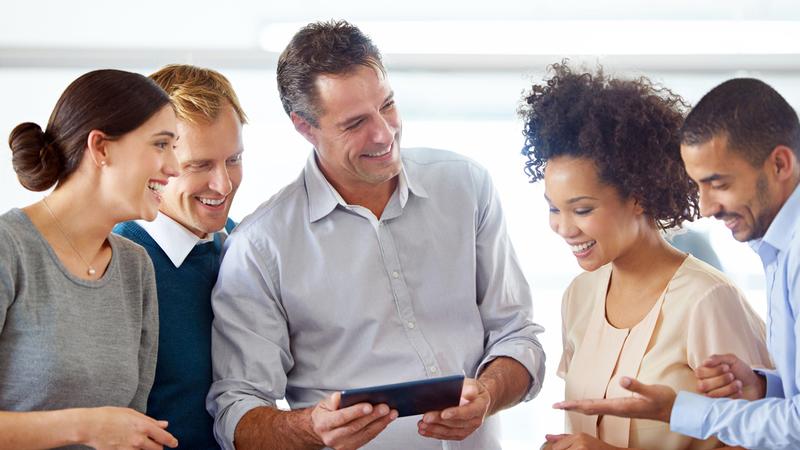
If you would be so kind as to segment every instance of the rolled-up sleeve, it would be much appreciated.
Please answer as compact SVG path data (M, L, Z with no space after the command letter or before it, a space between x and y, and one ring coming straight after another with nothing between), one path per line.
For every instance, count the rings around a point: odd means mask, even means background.
M290 351L288 327L285 312L280 304L279 289L273 261L266 243L257 241L247 234L255 230L241 226L227 239L217 282L212 295L212 304L215 318L212 329L213 382L206 400L207 409L214 418L214 435L223 449L234 450L234 433L241 418L251 409L262 406L274 406L276 401L284 397L287 381L286 374L294 364Z
M475 169L473 175L479 203L476 220L476 280L479 308L485 332L485 352L477 373L481 372L488 363L500 356L510 357L522 364L530 372L532 383L522 400L527 401L535 397L541 389L545 370L545 356L537 335L545 330L532 321L532 303L530 289L522 272L507 231L500 201L489 176L485 171Z

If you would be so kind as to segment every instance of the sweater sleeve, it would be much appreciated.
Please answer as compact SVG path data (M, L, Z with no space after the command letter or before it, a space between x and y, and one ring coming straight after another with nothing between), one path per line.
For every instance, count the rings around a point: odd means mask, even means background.
M145 412L149 393L153 383L155 372L158 341L158 316L157 293L154 270L152 263L142 250L144 258L143 264L142 285L143 292L142 305L142 328L138 360L139 364L139 384L136 392L129 407L141 412Z
M12 240L8 234L4 229L0 229L0 334L4 328L7 312L13 303L16 295L15 280L15 276L14 272L17 264L17 252Z

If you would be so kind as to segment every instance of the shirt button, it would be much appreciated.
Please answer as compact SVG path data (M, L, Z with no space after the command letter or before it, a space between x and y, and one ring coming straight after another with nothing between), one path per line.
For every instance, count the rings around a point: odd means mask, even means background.
M410 329L414 329L415 327L415 323L413 321L409 321L408 323L407 321L407 327Z
M431 373L437 373L438 369L436 366L431 366L430 369Z
M399 278L400 275L398 271L393 271L392 273L392 277L396 279Z

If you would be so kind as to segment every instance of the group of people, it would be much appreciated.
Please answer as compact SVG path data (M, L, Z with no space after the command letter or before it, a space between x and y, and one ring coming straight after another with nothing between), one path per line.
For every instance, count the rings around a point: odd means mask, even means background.
M62 93L46 127L23 122L10 133L13 166L23 187L37 192L56 187L39 202L0 215L0 448L195 449L500 449L497 412L536 397L544 381L544 353L537 337L544 329L532 321L531 293L507 234L500 199L485 168L453 152L400 147L402 122L379 50L358 28L344 21L313 22L297 32L277 61L279 99L295 128L314 147L299 177L237 224L227 217L242 176L242 128L248 120L228 79L214 70L171 64L148 77L118 70L96 70L79 77ZM796 112L773 88L756 79L732 79L713 89L691 110L678 95L643 78L621 79L598 72L581 73L562 63L551 66L552 76L526 93L519 111L524 123L525 171L533 182L543 180L552 229L566 241L584 272L568 286L562 302L563 352L557 373L566 380L565 401L554 406L567 411L567 434L548 435L545 449L709 449L737 445L748 448L781 449L800 448L800 373L797 367L800 300L800 125ZM723 219L737 241L749 241L765 265L769 309L766 326L722 272L667 243L663 233L703 215ZM386 404L340 407L340 390L464 373L460 405L402 419ZM276 407L284 397L292 409Z

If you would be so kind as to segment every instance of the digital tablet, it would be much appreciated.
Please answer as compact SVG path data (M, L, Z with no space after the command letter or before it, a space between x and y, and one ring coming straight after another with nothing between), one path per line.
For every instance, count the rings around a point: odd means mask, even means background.
M346 390L341 391L340 409L360 403L368 403L373 405L386 404L392 409L397 410L400 417L417 415L432 411L439 411L451 407L459 405L464 379L464 374L444 377L419 380L401 383Z

